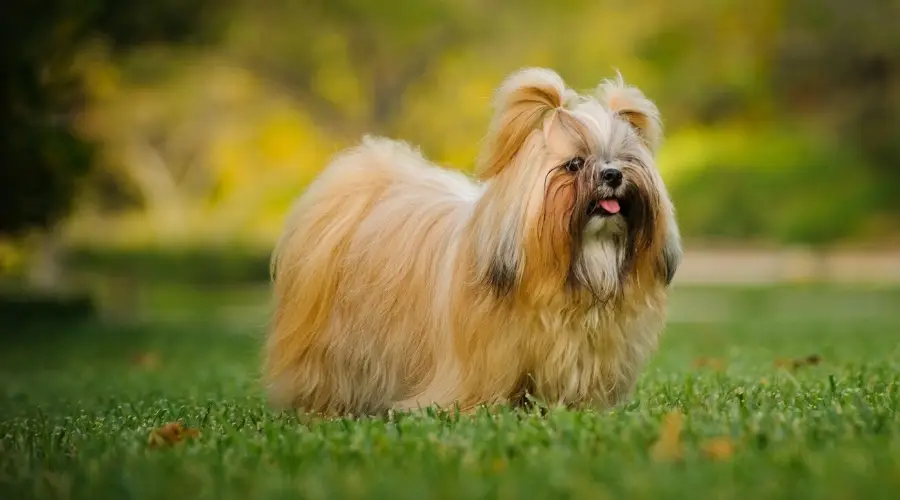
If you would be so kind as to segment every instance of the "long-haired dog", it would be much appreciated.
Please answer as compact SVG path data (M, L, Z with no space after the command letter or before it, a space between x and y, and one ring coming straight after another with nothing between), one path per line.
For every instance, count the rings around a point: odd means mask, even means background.
M496 92L494 116L476 166L477 180L434 165L403 143L371 137L335 158L294 205L272 259L275 311L267 343L264 374L272 404L325 415L369 414L434 405L471 410L483 404L518 404L527 394L548 404L600 408L615 405L630 393L647 358L656 348L665 321L668 287L683 254L672 204L653 160L662 134L658 110L639 90L618 79L603 82L588 96L573 92L553 70L529 68L509 76Z

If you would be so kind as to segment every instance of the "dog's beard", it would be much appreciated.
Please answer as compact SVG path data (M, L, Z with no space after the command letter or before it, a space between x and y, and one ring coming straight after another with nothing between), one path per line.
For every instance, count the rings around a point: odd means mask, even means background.
M597 301L603 301L613 296L621 289L620 285L627 251L627 234L626 223L621 215L602 218L594 217L589 220L584 230L584 237L573 262L571 274L575 286L584 288L592 294Z
M591 194L579 196L583 201L577 204L583 207L581 213L574 214L570 226L572 230L572 258L570 281L575 287L587 290L598 303L607 302L621 296L626 282L634 271L639 259L651 253L653 240L656 230L659 197L653 189L652 179L629 170L632 178L616 191L601 187ZM618 213L608 214L602 207L601 200L615 199L620 209Z

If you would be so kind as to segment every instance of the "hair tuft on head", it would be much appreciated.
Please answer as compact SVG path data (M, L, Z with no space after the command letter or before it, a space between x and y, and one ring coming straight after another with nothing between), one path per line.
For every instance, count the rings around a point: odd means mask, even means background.
M573 92L567 88L561 77L554 71L543 68L527 68L516 72L507 77L497 90L494 97L494 113L475 172L483 179L493 177L509 164L527 138L543 121L549 113L562 108L567 101L571 99Z
M644 143L651 153L655 153L662 140L662 124L660 114L656 105L650 100L637 88L626 84L620 72L616 71L616 78L606 80L598 86L595 93L597 98L612 111L629 123Z

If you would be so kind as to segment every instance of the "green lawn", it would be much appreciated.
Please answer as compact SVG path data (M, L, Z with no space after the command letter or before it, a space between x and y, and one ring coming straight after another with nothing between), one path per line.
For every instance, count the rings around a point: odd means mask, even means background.
M499 498L896 498L900 488L900 300L899 291L821 289L804 287L767 290L676 289L671 322L660 350L643 377L632 402L604 414L553 411L547 416L510 412L466 418L452 414L406 415L389 420L302 422L266 408L256 381L259 339L265 324L265 290L229 293L206 290L158 290L143 297L146 318L139 324L34 325L4 332L0 349L0 498L146 498L174 499L325 498L444 499ZM683 411L683 460L658 461L651 452L666 412ZM201 431L200 436L171 447L149 447L150 431L174 420ZM802 357L818 354L823 362L793 371L775 367L776 359ZM734 447L717 461L704 454L705 442L722 437ZM697 360L710 357L724 369L695 367Z

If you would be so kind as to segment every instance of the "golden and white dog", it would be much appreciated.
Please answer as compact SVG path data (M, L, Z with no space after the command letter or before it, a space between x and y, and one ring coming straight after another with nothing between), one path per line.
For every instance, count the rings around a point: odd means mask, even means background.
M476 170L477 182L458 172L442 169L403 143L370 137L335 159L296 202L271 260L276 306L267 344L264 372L272 404L325 415L369 414L434 405L470 410L482 404L514 404L522 402L526 392L544 403L607 408L629 395L664 326L668 288L682 255L674 210L653 158L662 134L658 110L638 89L626 85L621 78L603 82L589 97L572 91L551 69L529 68L511 75L496 92L494 116Z

